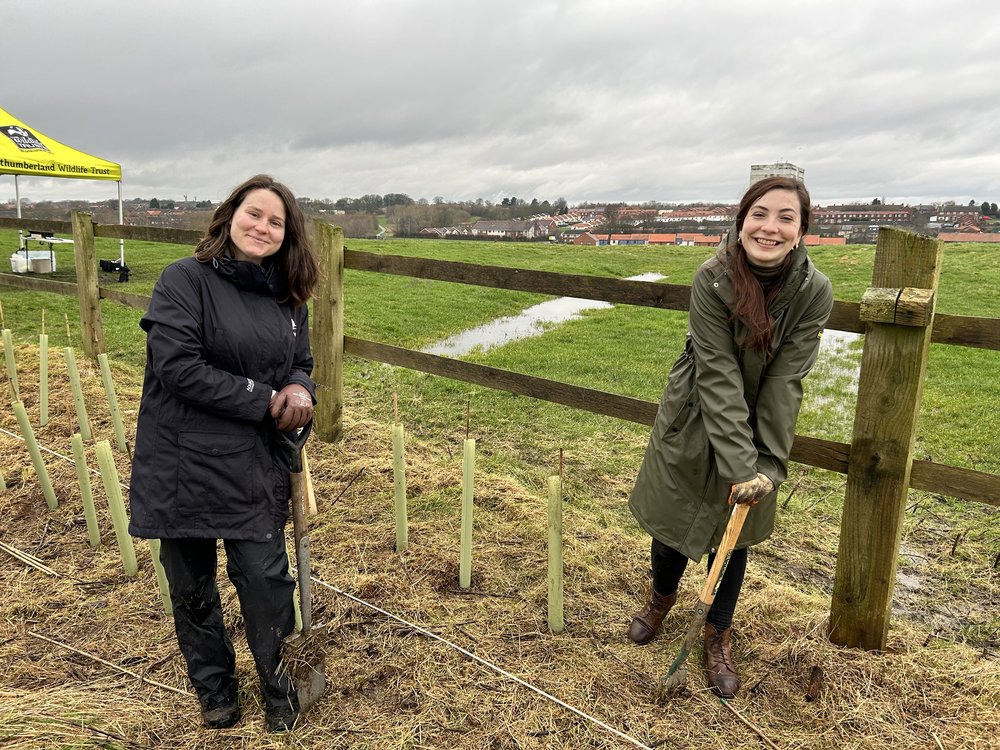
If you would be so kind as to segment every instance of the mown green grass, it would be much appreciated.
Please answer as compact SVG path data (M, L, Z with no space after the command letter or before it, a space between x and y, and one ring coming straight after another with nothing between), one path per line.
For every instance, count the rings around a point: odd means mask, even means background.
M544 335L469 355L468 359L501 368L649 400L658 399L686 332L686 316L680 312L625 306L587 312L582 319L555 326ZM464 425L466 406L471 398L477 429L492 430L518 425L522 449L503 454L504 463L536 453L538 463L562 447L610 434L642 435L646 428L541 402L373 363L351 361L346 370L348 389L370 408L384 411L396 391L411 423L425 433ZM541 295L348 270L345 281L345 330L348 335L416 348L547 299ZM931 351L918 434L918 458L994 472L1000 471L1000 440L991 418L1000 390L995 373L1000 363L1000 352L934 344ZM578 247L545 244L395 239L378 241L348 240L349 249L571 273L624 277L651 271L665 275L667 283L688 284L697 266L713 253L711 248L643 247ZM952 314L1000 317L1000 297L985 292L996 287L1000 274L994 261L997 250L985 245L946 245L937 310ZM837 360L836 372L823 372L823 363L809 381L798 433L849 442L855 399L852 389L861 348ZM70 317L74 338L79 336L75 298L5 288L2 293L5 323L19 340L37 340L44 305L51 346L66 345L64 316ZM820 247L810 251L818 267L831 277L837 299L857 301L870 282L874 250L871 246ZM192 247L129 241L124 252L132 273L130 282L118 284L114 275L103 275L102 283L127 292L148 295L162 266L192 252ZM138 311L105 301L102 305L108 355L141 369L144 351ZM71 249L56 250L58 272L50 277L73 279ZM117 258L118 241L98 238L98 257ZM16 248L16 232L0 231L0 246ZM613 457L597 463L619 464Z

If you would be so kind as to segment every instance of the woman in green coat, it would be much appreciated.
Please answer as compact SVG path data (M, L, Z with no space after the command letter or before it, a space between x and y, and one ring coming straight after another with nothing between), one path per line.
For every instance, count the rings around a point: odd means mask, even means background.
M649 643L676 600L678 584L689 559L696 561L709 552L709 567L728 519L728 500L757 504L748 516L706 620L704 652L709 684L722 697L734 697L739 684L729 647L733 616L745 573L748 547L769 538L774 528L777 488L784 479L802 395L802 381L814 364L833 302L831 282L811 264L803 240L810 220L810 198L802 182L776 177L755 182L742 197L734 225L714 256L700 267L692 283L688 336L684 350L672 369L630 501L632 513L652 537L651 556L653 583L647 604L633 617L628 636L637 644Z

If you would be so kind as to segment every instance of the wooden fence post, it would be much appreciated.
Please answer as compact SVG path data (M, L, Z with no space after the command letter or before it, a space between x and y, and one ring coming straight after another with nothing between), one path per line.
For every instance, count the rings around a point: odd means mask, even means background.
M872 650L884 650L887 638L904 510L910 481L917 418L926 369L934 304L940 271L941 249L939 241L883 226L879 231L871 287L861 301L861 319L868 324L862 359L830 619L830 638L835 644Z
M323 222L311 220L312 235L320 262L320 281L317 295L313 302L311 342L314 358L313 378L316 384L316 406L314 432L324 442L333 442L341 438L342 426L343 397L344 320L343 315L344 242L342 229Z
M73 211L72 216L75 267L77 282L77 290L81 321L83 350L89 358L96 360L99 354L105 351L98 281L98 265L96 254L92 214ZM72 341L67 343L72 347Z

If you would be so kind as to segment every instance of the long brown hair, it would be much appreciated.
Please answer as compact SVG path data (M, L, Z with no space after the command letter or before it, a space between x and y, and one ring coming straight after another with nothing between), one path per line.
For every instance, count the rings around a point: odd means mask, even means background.
M730 274L734 296L732 318L741 320L749 329L741 348L769 353L772 341L773 321L768 312L770 305L783 288L794 252L789 252L783 260L777 283L771 285L765 290L751 268L739 238L747 215L754 204L767 193L773 190L787 190L796 194L800 208L800 229L802 236L806 234L810 222L811 200L808 192L802 182L784 177L769 177L754 183L743 196L740 202L736 220L736 228L728 247L730 258Z
M250 192L259 189L266 189L276 194L282 201L286 215L284 237L281 247L275 257L286 277L290 297L296 305L303 304L310 299L319 277L319 265L317 256L308 237L305 218L291 191L283 184L266 174L259 174L250 178L240 185L216 208L206 234L199 242L194 252L195 258L201 262L207 262L217 258L233 256L230 233L230 227L234 214Z

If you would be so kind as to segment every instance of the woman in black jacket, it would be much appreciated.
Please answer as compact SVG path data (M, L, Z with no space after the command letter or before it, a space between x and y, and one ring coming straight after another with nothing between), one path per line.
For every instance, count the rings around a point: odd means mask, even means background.
M289 189L265 174L244 181L216 210L207 232L192 256L165 267L154 289L148 310L139 324L147 332L147 356L130 490L132 536L161 539L161 558L169 582L177 636L207 727L226 728L240 720L234 651L225 627L216 578L218 538L226 548L227 572L238 593L248 641L259 676L268 727L274 732L292 728L299 708L293 686L277 672L282 641L294 628L294 582L289 574L283 531L288 516L289 462L276 433L301 429L312 419L314 399L307 306L318 277L318 260L306 236L305 219Z

